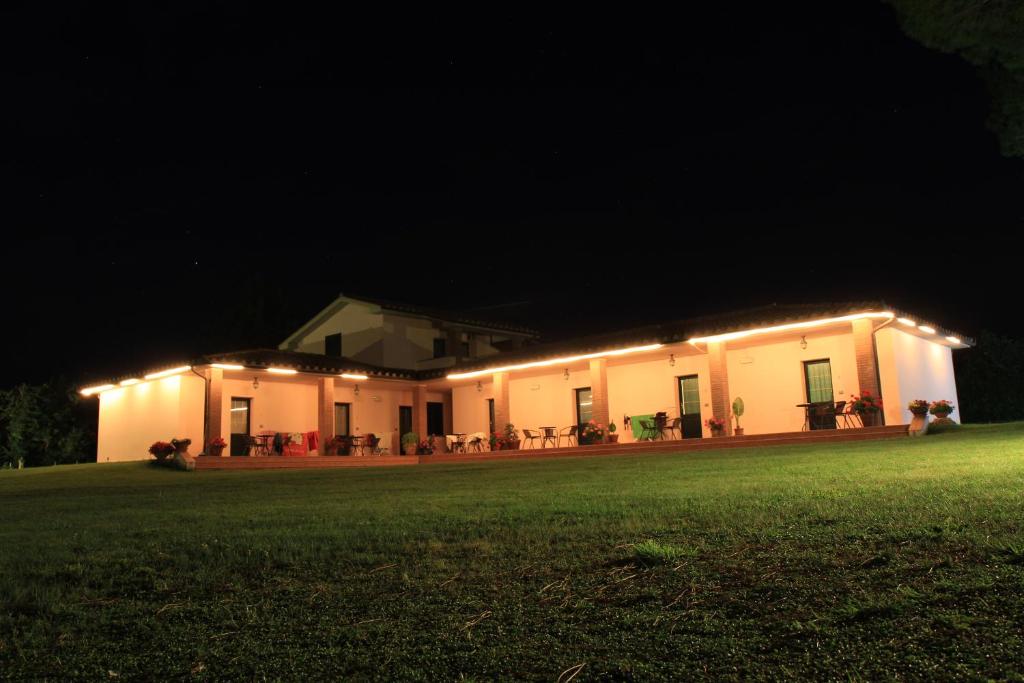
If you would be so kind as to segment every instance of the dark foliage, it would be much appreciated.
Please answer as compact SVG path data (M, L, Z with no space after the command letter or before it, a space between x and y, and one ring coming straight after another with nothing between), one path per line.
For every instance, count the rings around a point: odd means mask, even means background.
M954 354L956 369L958 397L964 408L957 407L963 422L991 422L1015 420L1024 418L1024 397L1020 394L1024 383L1024 342L984 331L978 337L976 347Z
M37 466L91 461L95 459L95 402L85 403L63 377L38 385L21 384L10 389L0 390L0 467Z

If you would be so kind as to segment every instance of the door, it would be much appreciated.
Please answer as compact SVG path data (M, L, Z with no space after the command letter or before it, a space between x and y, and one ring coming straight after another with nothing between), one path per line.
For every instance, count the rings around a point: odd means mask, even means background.
M682 438L701 438L703 434L703 427L701 419L701 408L698 381L698 375L678 376L678 387Z
M444 404L439 402L427 402L427 429L428 435L444 435L445 431L444 424Z
M494 399L487 399L489 420L489 434L493 434L496 433L495 427L495 416Z
M350 436L350 427L351 403L335 403L334 430L335 435L340 436Z
M399 406L399 438L413 431L413 414L411 406ZM425 435L417 435L419 439L425 438Z
M592 389L589 387L575 389L577 423L579 432L582 433L585 425L592 419Z
M231 415L230 456L247 456L249 452L249 441L251 422L251 398L231 397Z
M826 404L826 409L830 403L834 408L834 398L831 374L830 359L820 359L804 362L805 384L807 402L811 404ZM811 410L810 429L836 429L835 416L831 411L820 410L816 412L812 406Z

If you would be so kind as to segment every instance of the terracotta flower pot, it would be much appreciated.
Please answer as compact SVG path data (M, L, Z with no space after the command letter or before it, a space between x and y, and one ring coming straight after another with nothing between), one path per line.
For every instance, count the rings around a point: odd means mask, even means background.
M223 457L225 449L225 446L210 446L208 455L215 457Z
M713 438L723 437L725 434L725 430L723 429L712 429L711 432Z
M414 443L404 444L402 448L405 455L416 455L418 450L418 444Z
M736 427L734 430L734 435L737 436L743 436L744 434L744 429L741 427Z
M864 427L871 427L876 425L877 415L877 411L864 411L859 413L858 413Z
M613 444L618 443L619 435L617 434L610 434L607 436L608 442Z

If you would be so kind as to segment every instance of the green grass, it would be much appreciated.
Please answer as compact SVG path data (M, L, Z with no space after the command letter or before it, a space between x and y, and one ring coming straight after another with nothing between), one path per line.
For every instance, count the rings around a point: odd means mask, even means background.
M460 679L522 678L551 681L583 664L574 680L701 678L1000 678L1021 680L1024 669L1024 424L966 428L922 439L666 455L349 470L179 473L142 464L72 466L0 473L0 677L94 679Z

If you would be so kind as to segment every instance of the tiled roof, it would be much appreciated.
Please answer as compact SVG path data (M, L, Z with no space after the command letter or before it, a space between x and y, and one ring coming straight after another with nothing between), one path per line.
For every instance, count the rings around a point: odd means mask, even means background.
M375 377L410 379L416 379L416 371L411 370L381 367L347 358L311 353L274 349L251 349L203 355L193 361L192 365L200 365L212 363L239 364L254 368L278 367L325 374L339 374L343 373L366 374Z
M490 328L536 337L540 335L539 331L527 327L454 311L420 306L373 297L362 296L357 294L349 295L343 293L339 296L372 304L391 311L416 315L467 325Z

